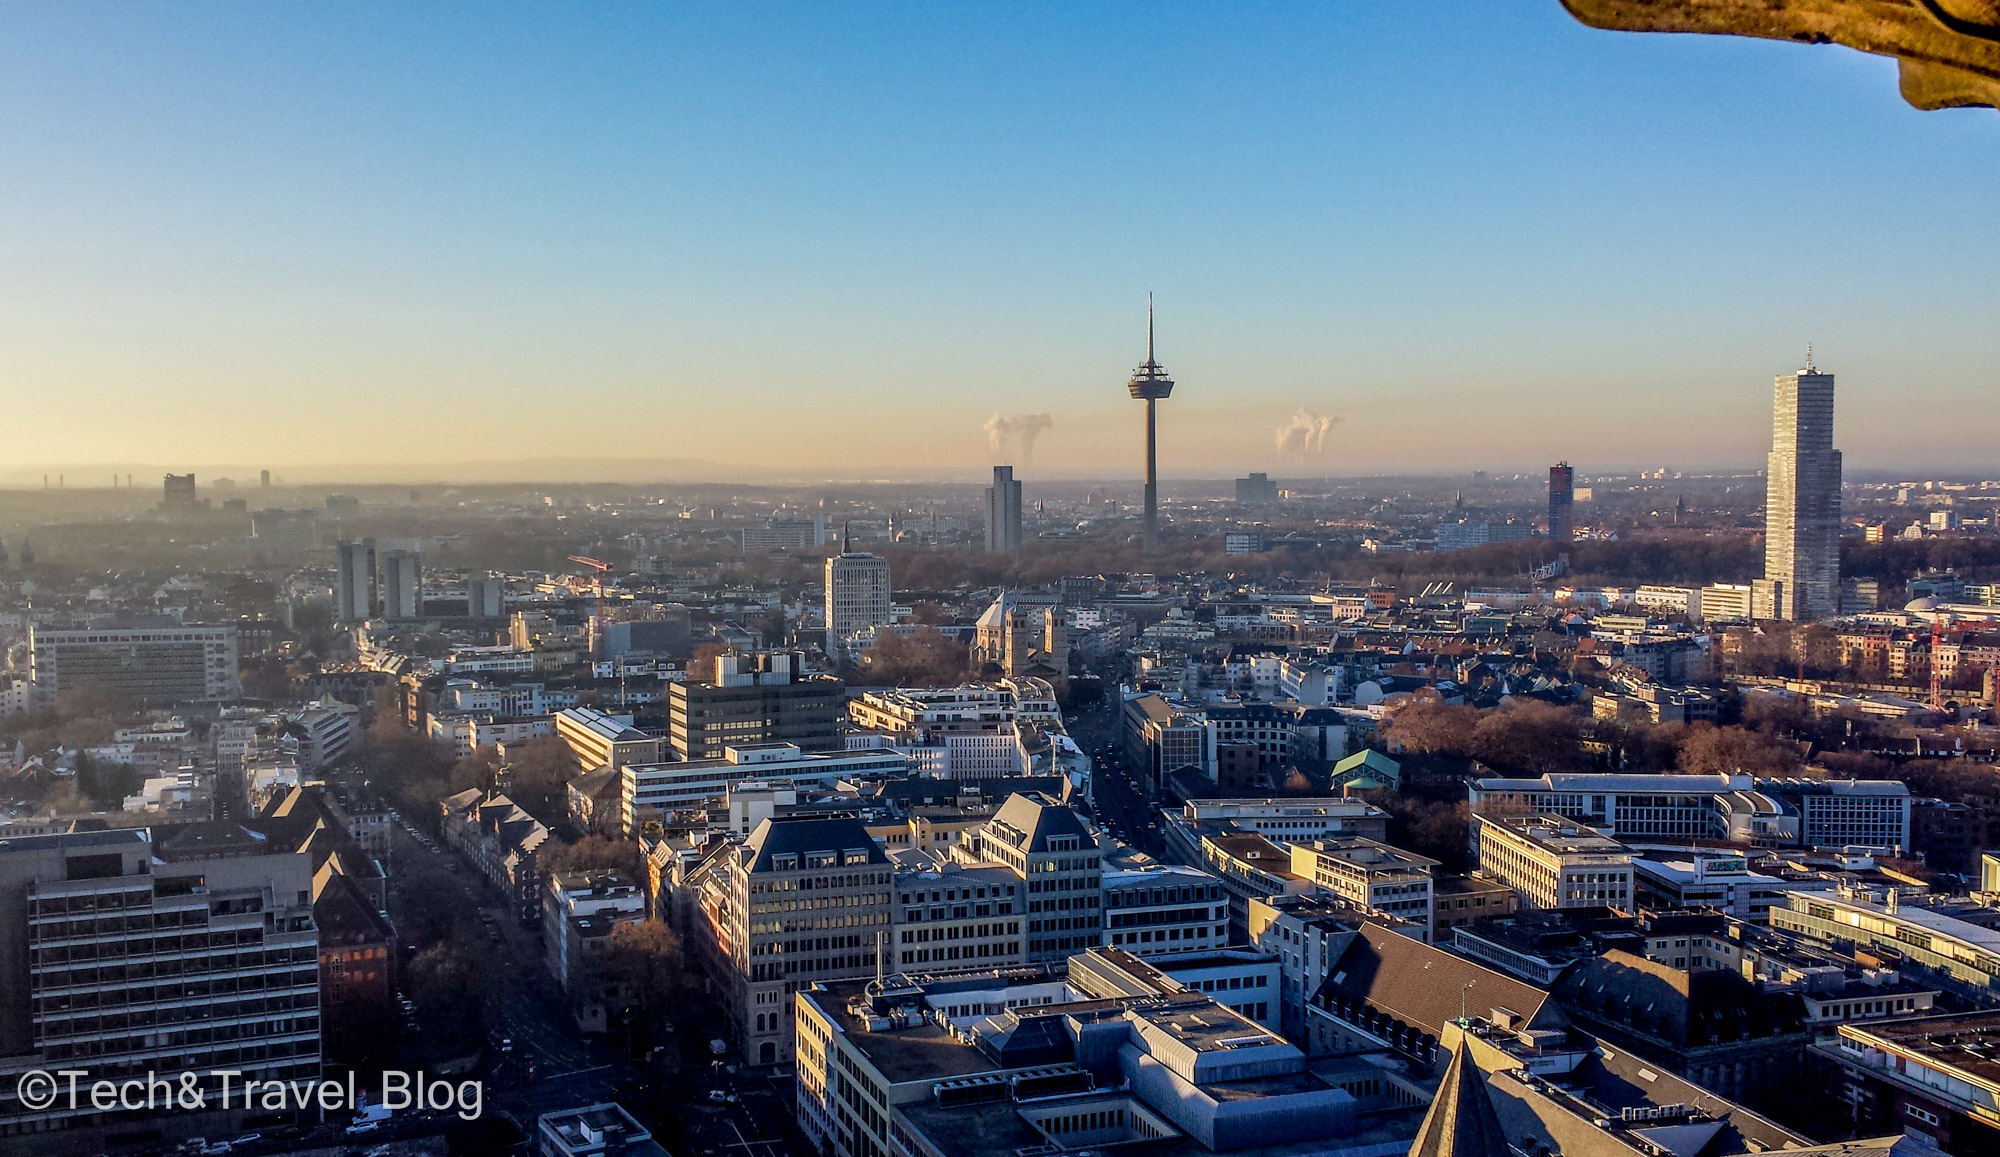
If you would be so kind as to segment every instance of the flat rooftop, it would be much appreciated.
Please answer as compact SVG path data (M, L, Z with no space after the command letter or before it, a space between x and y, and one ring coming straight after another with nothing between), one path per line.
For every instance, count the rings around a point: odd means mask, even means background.
M1625 853L1627 849L1619 841L1602 835L1587 826L1562 816L1546 814L1524 816L1482 817L1485 821L1557 854L1610 855Z
M1853 1031L1876 1038L1901 1051L1919 1056L1941 1069L1955 1070L1990 1085L2000 1085L2000 1012L1981 1012L1898 1020L1851 1027Z

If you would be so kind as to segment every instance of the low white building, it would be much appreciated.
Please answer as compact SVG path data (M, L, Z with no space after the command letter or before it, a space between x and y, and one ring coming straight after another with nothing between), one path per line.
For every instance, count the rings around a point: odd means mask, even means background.
M909 760L890 749L817 753L802 752L795 744L764 743L727 747L723 758L636 764L621 767L621 830L634 836L651 816L723 799L731 787L747 779L785 780L795 787L831 787L842 778L907 775Z
M1664 852L1634 857L1631 862L1635 903L1651 909L1710 908L1744 921L1767 924L1771 908L1785 904L1786 881L1749 870L1745 856L1730 852L1710 853L1697 850L1675 856Z

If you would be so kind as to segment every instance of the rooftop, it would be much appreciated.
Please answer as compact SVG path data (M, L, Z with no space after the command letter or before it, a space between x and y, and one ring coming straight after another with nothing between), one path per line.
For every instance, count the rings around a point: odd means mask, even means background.
M2000 1088L2000 1010L1899 1020L1858 1026L1842 1025L1841 1036L1873 1041L1901 1053L1916 1056L1936 1068L1950 1070L1993 1087Z
M1479 817L1480 824L1499 827L1546 850L1561 855L1618 855L1627 851L1620 842L1566 817L1545 813L1525 816Z

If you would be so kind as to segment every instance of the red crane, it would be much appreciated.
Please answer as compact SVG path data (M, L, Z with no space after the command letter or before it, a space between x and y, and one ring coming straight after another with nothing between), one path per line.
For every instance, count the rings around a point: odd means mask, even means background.
M1940 608L1933 612L1932 628L1929 651L1929 671L1930 679L1929 706L1935 711L1944 712L1944 699L1942 689L1942 663L1941 659L1943 612Z

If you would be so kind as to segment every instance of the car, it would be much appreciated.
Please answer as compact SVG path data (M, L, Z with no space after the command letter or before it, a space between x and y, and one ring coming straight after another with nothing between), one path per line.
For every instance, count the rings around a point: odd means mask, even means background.
M380 1119L358 1121L346 1127L343 1131L347 1136L360 1136L378 1131L384 1122Z
M500 1051L503 1053L512 1053L514 1045L510 1038L503 1038L500 1043Z
M710 1103L717 1104L724 1104L729 1102L729 1095L724 1090L718 1089L711 1089L707 1095L707 1099Z

